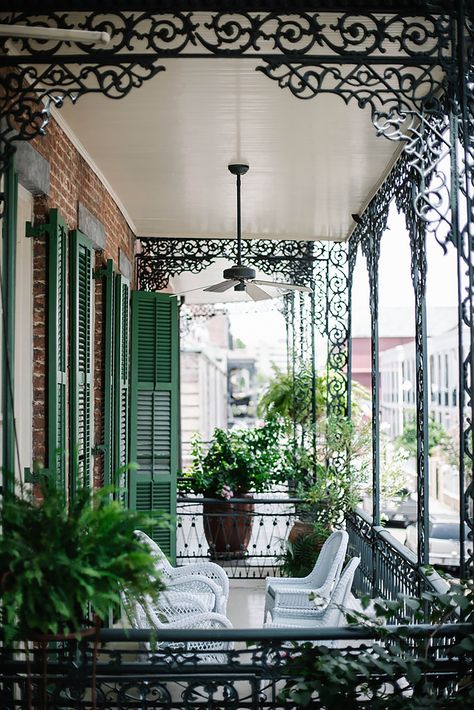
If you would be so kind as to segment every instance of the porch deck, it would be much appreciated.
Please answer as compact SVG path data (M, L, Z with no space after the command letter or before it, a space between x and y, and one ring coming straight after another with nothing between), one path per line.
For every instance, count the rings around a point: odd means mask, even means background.
M265 579L232 579L230 582L230 590L227 611L227 615L235 629L250 628L258 629L263 627L263 623L265 592Z

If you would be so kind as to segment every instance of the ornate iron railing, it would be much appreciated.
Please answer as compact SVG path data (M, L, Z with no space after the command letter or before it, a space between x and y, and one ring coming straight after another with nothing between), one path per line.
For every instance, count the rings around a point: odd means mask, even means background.
M346 520L347 530L349 534L349 553L361 557L361 563L356 571L353 589L357 595L366 594L372 597L381 597L385 599L396 599L398 595L419 596L424 590L445 591L446 583L434 572L428 576L418 564L416 556L382 527L373 525L371 517L358 507Z
M283 562L288 536L297 518L296 508L301 499L280 495L255 497L249 510L249 499L245 498L230 501L193 497L179 497L177 507L177 564L182 565L201 559L211 559L221 564L231 579L260 579L277 574ZM374 526L371 517L358 507L355 512L346 517L346 525L349 536L348 555L360 557L361 561L355 575L353 588L356 595L365 595L387 599L396 599L398 595L418 596L425 590L444 591L447 585L436 572L427 575L420 566L415 555L382 526Z
M230 578L264 578L268 575L274 575L281 564L279 557L284 554L288 537L295 520L295 505L301 500L280 494L274 494L270 497L259 496L250 501L247 497L230 501L190 497L177 498L177 563L181 565L201 559L212 559L222 564Z
M302 652L312 657L343 654L355 662L375 635L373 628L342 628L278 630L160 631L158 640L150 630L103 630L97 638L65 642L62 646L30 645L29 650L22 644L14 650L0 649L0 704L3 710L27 709L124 710L130 708L145 710L168 710L190 708L287 709L301 707L294 699L282 698L282 692L295 677L294 668ZM413 627L406 632L413 641L411 655L429 659L431 667L423 675L423 683L429 686L433 699L455 695L470 672L471 654L463 652L459 657L453 651L453 643L470 630L460 625L437 628L429 626ZM405 669L389 677L383 666L368 679L360 676L361 687L368 683L371 692L362 692L357 707L371 707L374 700L389 691L407 699L416 693L416 681L407 677ZM316 709L328 706L315 696L310 707ZM449 641L442 646L431 642L439 634ZM305 652L299 645L306 641L314 642ZM327 649L336 643L339 648Z

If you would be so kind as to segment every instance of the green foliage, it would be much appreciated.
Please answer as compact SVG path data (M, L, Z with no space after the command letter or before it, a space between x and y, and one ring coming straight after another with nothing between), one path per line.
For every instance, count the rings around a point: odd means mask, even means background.
M431 456L435 448L438 448L446 453L450 453L452 449L452 439L442 426L438 423L433 415L431 415L428 422L428 455ZM409 421L404 424L403 432L396 440L396 445L407 450L411 456L417 457L417 431L416 416L413 416Z
M276 559L281 563L280 572L282 576L293 577L303 577L309 574L312 570L314 566L320 550L325 540L329 535L329 531L320 530L316 525L315 530L307 534L299 535L293 543L287 540L285 552Z
M258 404L257 413L264 418L281 417L289 427L294 422L301 425L309 424L312 420L313 407L312 392L312 367L310 362L300 361L296 367L295 373L286 372L273 365L274 375ZM325 378L316 375L316 418L320 417L325 410L326 394Z
M196 436L192 442L192 464L185 474L179 486L183 492L201 493L207 496L215 496L227 498L252 491L259 492L266 490L273 484L283 480L281 432L281 424L276 420L267 421L264 426L251 429L236 429L229 431L216 428L207 451L200 437Z
M302 449L297 452L297 463L294 477L297 483L297 494L306 501L299 511L305 519L313 521L321 529L330 530L341 521L345 514L360 502L362 490L366 482L369 462L370 442L370 423L361 423L357 426L345 418L334 415L321 423L319 441L314 461L306 450Z
M140 601L147 595L155 598L163 586L148 548L132 534L135 529L149 526L151 521L141 514L122 508L118 502L110 500L110 489L103 489L93 494L87 489L79 489L68 506L62 493L46 477L42 477L39 487L40 501L32 493L29 497L7 496L2 504L3 531L0 537L0 586L2 594L2 620L6 642L15 637L27 637L32 633L77 632L87 615L88 605L92 605L94 615L103 620L107 618L110 608L120 602L120 592L126 592L128 598Z
M293 701L299 707L313 707L334 708L342 699L347 709L368 708L372 710L413 710L417 708L450 709L460 710L474 706L474 688L472 671L474 651L474 581L463 584L452 581L449 591L445 593L426 592L419 598L401 596L397 601L381 601L374 604L378 620L375 622L365 614L352 612L346 614L348 622L370 626L376 641L367 648L344 651L322 645L316 647L310 643L298 644L289 652L286 669L289 679L281 694L283 699ZM434 684L443 682L443 676L431 675L437 664L429 650L433 635L414 641L406 625L387 627L380 620L390 620L395 612L408 611L415 616L407 617L407 623L424 620L422 612L427 602L430 606L430 623L441 626L452 618L453 613L463 612L465 626L459 629L456 641L444 647L444 667L456 670L456 680L448 673L439 693ZM366 607L368 600L362 601Z

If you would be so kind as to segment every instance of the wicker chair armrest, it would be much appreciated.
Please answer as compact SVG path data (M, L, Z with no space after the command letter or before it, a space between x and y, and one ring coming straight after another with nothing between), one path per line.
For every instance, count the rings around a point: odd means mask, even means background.
M191 593L202 593L213 594L216 599L222 594L221 589L214 581L204 576L195 574L197 575L180 575L177 577L174 576L166 581L166 585L169 590L181 591Z
M181 618L181 617L203 613L207 613L208 609L205 603L195 595L191 593L167 590L161 593L158 599L157 603L153 604L153 608L155 612L164 614L168 620Z
M190 615L164 625L164 628L183 629L201 629L224 628L233 628L232 624L228 618L223 615L213 612L208 612L206 613L202 613Z
M286 586L290 587L293 586L298 586L304 584L306 578L279 577L266 577L266 589L268 590L269 587Z
M225 571L218 565L211 562L204 561L202 562L187 564L177 568L174 568L172 578L179 578L183 576L203 576L208 578L221 587L221 592L227 599L229 592L229 580Z
M321 595L322 588L318 589L303 588L293 588L291 590L274 590L275 596L275 609L283 607L294 609L302 608L305 609L318 609L318 606L326 606L329 601L329 595ZM310 594L313 594L320 599L312 600L309 599Z

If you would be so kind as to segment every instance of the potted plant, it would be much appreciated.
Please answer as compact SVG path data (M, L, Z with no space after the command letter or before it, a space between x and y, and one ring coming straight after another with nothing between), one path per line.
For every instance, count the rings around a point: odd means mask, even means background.
M281 427L279 421L273 420L253 429L236 429L229 431L217 428L207 449L199 437L194 437L192 444L192 463L182 479L180 487L182 492L190 492L204 495L203 507L204 529L212 556L228 558L243 557L246 553L252 530L252 515L253 511L252 494L265 491L283 479L282 458Z
M258 414L268 419L274 417L281 418L289 432L294 424L305 427L312 422L313 414L313 401L312 390L313 382L312 363L300 359L296 364L294 372L284 371L273 365L274 375L260 398L257 409ZM320 418L325 409L326 377L321 375L315 375L315 411L316 419Z
M63 492L57 489L50 478L41 475L35 494L5 496L2 509L2 532L0 536L0 589L2 597L1 617L5 641L34 638L46 642L59 635L80 635L91 622L90 608L97 623L107 619L111 608L120 603L120 594L125 591L129 599L143 600L147 595L155 599L163 586L150 550L132 534L135 529L150 525L150 521L141 514L122 508L119 502L110 500L110 489L103 489L95 493L83 487L76 491L73 499L67 503Z

